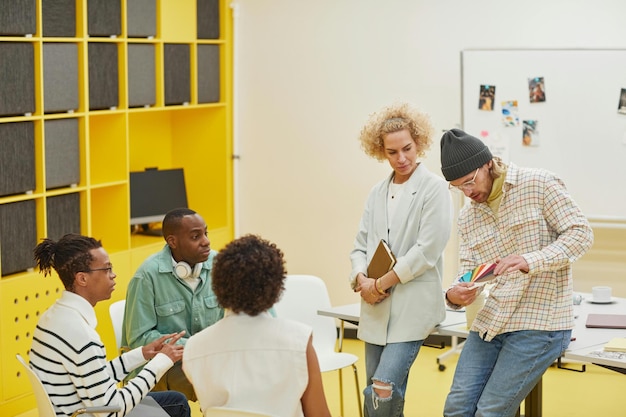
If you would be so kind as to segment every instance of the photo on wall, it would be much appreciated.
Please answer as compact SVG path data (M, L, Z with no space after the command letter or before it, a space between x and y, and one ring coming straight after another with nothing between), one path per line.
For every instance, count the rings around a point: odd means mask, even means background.
M533 78L529 78L528 80L529 98L531 103L546 102L545 88L544 77L535 77Z
M538 124L537 120L523 120L522 125L523 123L523 134L522 143L524 146L535 147L539 146L540 143L539 138L539 132L537 128L537 124Z
M518 100L511 100L507 101L504 101L501 103L502 107L502 122L504 127L514 127L519 126L518 104Z
M492 111L494 107L495 91L496 87L492 85L480 85L479 102L479 110Z
M618 108L618 113L625 114L626 114L626 88L622 88L621 91L619 103Z

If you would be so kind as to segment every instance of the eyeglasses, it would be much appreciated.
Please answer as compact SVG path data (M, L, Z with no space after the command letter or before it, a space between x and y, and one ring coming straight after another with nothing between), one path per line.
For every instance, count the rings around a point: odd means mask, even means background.
M87 273L99 271L107 271L108 275L109 274L113 273L113 266L111 265L112 266L101 268L95 268L83 271L83 272Z
M465 182L462 184L458 185L454 185L450 183L449 184L449 189L456 189L460 191L463 191L471 187L475 186L475 180L479 171L481 167L478 167L476 171L472 179L472 180Z

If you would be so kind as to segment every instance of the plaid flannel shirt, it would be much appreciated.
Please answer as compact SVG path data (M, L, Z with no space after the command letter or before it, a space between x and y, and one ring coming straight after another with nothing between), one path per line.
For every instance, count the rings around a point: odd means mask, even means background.
M552 173L541 169L521 168L510 163L503 187L503 195L497 215L484 203L469 202L460 212L458 222L460 241L460 267L458 277L484 262L492 262L507 255L516 254L523 256L529 265L528 274L519 271L503 274L497 278L484 307L473 322L471 330L477 331L484 340L489 341L499 334L521 330L563 330L573 328L572 294L573 290L571 265L589 249L593 242L593 233L587 219L569 194L562 180Z

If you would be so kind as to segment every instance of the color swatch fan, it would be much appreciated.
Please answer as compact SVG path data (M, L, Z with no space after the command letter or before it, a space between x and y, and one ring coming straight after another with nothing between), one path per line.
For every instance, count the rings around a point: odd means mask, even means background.
M460 279L461 282L471 282L475 284L475 286L481 286L497 277L493 273L496 263L485 263L478 266L472 270L465 273Z

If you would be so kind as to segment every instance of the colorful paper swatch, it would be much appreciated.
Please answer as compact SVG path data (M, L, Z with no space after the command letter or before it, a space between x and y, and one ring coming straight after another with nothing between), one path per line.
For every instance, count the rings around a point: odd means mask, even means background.
M493 272L497 263L485 263L478 266L472 270L465 273L460 279L461 282L472 282L476 284L483 284L495 278Z

